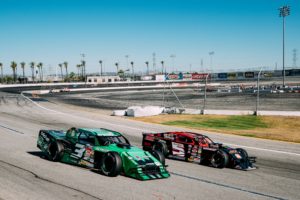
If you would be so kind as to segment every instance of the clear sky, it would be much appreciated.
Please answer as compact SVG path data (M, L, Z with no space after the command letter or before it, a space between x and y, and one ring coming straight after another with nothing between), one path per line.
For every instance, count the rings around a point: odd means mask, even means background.
M254 67L269 66L275 69L275 63L278 62L278 68L282 68L282 20L279 16L278 7L287 4L291 6L291 15L286 18L286 66L292 66L293 62L292 49L298 49L298 59L300 55L300 0L0 0L0 60L4 65L4 73L11 73L10 62L43 62L46 70L50 68L54 71L58 64L67 61L69 65L69 71L77 72L75 66L80 63L82 53L86 53L87 72L97 72L99 68L99 59L104 61L105 71L116 71L114 63L119 62L121 68L125 69L127 64L125 55L129 55L128 61L134 61L135 71L145 71L146 67L144 62L148 60L152 69L152 53L156 53L156 67L161 68L160 60L164 60L168 70L174 69L183 70L201 70L201 60L203 60L203 68L215 70L245 69ZM174 67L170 55L175 54ZM18 65L18 72L22 71ZM214 55L208 56L213 51ZM299 59L297 65L300 66Z

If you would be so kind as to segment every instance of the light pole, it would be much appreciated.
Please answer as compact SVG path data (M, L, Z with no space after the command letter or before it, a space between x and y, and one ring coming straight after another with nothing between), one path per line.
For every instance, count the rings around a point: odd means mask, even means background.
M103 61L101 60L99 61L100 67L100 75L102 76L103 75L102 66Z
M257 95L256 106L255 115L258 115L258 111L259 101L259 81L262 70L262 68L261 68L258 74L257 81Z
M283 6L279 8L280 13L279 16L283 18L283 39L282 37L283 41L283 88L285 85L285 17L289 15L290 15L290 7L288 6Z
M205 80L204 95L204 100L203 105L202 114L206 114L203 112L205 112L206 102L206 96L207 84L207 80L209 76L209 74L207 74Z

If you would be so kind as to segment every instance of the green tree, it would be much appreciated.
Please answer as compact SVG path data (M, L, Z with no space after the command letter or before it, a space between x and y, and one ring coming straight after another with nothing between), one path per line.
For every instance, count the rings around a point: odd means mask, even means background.
M16 77L17 63L14 61L11 62L11 67L13 71L13 80L15 84L16 81Z

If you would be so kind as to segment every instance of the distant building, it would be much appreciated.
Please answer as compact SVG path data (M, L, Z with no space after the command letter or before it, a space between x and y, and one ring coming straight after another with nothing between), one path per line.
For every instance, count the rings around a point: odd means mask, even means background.
M87 83L99 84L102 83L111 83L118 82L120 81L120 77L118 76L88 76L87 79Z

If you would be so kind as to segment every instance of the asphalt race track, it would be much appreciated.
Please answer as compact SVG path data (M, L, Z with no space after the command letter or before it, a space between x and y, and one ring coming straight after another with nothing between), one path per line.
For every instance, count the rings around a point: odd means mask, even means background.
M105 115L95 109L61 105L57 103L45 102L33 102L17 94L0 93L0 199L109 199L246 199L300 199L300 145L296 144L212 133L206 133L216 141L232 145L239 145L248 150L249 154L258 157L257 170L249 171L242 171L230 169L216 169L195 164L172 160L167 160L168 169L171 174L171 178L149 181L139 181L128 177L120 176L113 178L107 177L87 169L56 162L51 162L43 158L36 146L37 134L40 129L66 129L73 126L82 127L101 127L123 132L130 140L132 144L141 146L141 132L175 130L175 128L132 121L127 119Z

